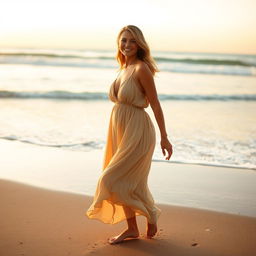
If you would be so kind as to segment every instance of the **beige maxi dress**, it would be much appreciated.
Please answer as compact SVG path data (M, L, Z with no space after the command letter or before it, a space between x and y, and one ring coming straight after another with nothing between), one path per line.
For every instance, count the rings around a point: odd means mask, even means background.
M93 202L87 211L85 215L92 219L97 219L105 223L114 224L134 216L126 216L122 206L128 206L134 211L136 215L142 215L146 217L149 223L156 223L161 211L155 204L147 183L153 154L155 146L155 128L147 112L143 109L149 106L148 100L137 83L133 76L134 68L131 74L119 87L117 95L115 94L114 87L116 80L112 83L109 92L109 98L114 104L110 117L107 139L103 163L103 170L99 178Z

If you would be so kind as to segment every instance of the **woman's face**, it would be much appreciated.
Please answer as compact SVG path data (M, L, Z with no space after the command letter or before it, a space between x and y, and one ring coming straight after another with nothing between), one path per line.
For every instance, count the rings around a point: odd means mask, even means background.
M119 48L122 54L125 56L129 57L137 54L138 48L138 46L135 40L132 35L129 31L124 31L121 35L119 41Z

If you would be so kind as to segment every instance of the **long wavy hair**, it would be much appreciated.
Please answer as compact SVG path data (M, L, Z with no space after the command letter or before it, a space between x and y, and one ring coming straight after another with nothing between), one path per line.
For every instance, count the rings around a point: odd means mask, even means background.
M127 25L121 29L117 37L117 49L116 60L118 61L119 65L119 70L122 70L124 66L125 62L125 57L121 52L119 47L120 39L121 36L124 31L128 31L131 33L135 40L138 46L137 57L137 58L146 63L151 71L153 76L154 76L156 72L160 72L154 60L151 56L150 50L148 45L141 30L136 26L132 25Z

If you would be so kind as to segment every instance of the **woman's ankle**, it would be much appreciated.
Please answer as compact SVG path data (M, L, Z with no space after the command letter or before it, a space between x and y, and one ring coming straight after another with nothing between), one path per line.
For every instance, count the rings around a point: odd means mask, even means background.
M128 230L135 231L139 231L137 224L136 226L134 225L130 225L129 227L128 225Z

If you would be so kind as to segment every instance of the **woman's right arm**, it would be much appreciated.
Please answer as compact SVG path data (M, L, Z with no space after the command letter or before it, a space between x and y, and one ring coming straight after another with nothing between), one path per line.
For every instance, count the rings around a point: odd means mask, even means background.
M166 130L165 126L165 122L163 112L160 103L158 99L157 92L154 81L153 76L150 70L146 64L142 63L141 65L140 63L138 70L137 69L138 74L138 78L140 83L143 87L145 91L147 97L149 101L151 107L153 111L160 131L161 137L161 147L163 155L165 156L166 154L165 150L167 151L168 155L165 160L169 160L173 152L172 148L172 144L169 141L167 137L168 136Z

